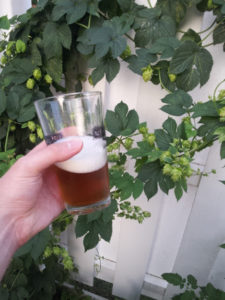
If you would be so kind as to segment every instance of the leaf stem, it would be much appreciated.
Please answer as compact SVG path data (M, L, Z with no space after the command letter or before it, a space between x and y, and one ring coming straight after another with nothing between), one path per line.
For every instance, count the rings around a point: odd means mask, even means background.
M213 94L213 101L216 101L216 93L220 85L225 82L225 79L223 79L216 87Z
M207 45L202 45L203 48L205 48L209 46L214 45L213 41L212 43L206 44Z
M166 88L162 81L161 77L161 73L160 69L158 70L159 74L159 78L161 87L167 91L169 93L173 93L168 89Z
M210 26L205 29L205 30L198 32L198 34L201 34L206 32L213 27L213 26L216 22L216 19L215 19Z
M11 120L8 120L8 124L6 136L4 148L4 151L7 152L8 142L9 135L10 129Z
M76 24L86 29L89 29L91 25L91 19L92 17L89 13L88 25L83 24L78 22L76 22Z
M219 22L218 22L216 26L201 40L198 44L201 43L207 39L213 32L224 20L224 18Z
M147 0L150 8L154 8L153 7L150 0Z

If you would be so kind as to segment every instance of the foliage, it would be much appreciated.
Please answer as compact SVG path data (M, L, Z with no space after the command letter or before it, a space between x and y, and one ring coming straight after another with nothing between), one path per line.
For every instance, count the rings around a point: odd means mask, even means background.
M225 299L225 292L221 290L217 289L210 283L209 283L205 286L199 286L197 280L193 275L189 275L185 278L176 273L164 273L161 277L169 283L181 289L182 291L181 293L177 294L170 299L175 300L185 300L183 299L192 300L198 300L196 299L203 300L207 299L214 300L219 300Z
M130 70L139 75L150 84L158 84L169 93L162 100L161 110L169 116L159 129L149 132L146 122L140 124L137 112L129 109L124 102L119 103L113 111L107 111L105 122L109 135L107 139L110 167L110 178L112 205L102 211L79 217L75 229L77 237L84 236L84 244L85 250L95 247L101 238L109 242L112 232L112 222L115 216L136 220L140 223L150 216L150 212L144 211L137 205L132 205L128 198L138 199L143 192L148 200L157 194L160 188L166 195L172 189L178 201L187 190L187 180L192 174L201 174L190 167L196 153L211 145L218 139L221 143L221 159L225 158L225 90L218 92L219 83L211 98L202 103L196 103L188 93L196 87L204 85L208 81L213 64L212 56L208 50L207 38L212 35L214 45L222 44L225 50L225 8L223 0L158 0L154 8L140 5L136 4L134 0L39 0L36 7L29 9L25 14L13 17L10 21L6 16L0 17L0 27L2 31L2 38L0 42L1 59L0 90L0 177L4 174L13 163L44 138L34 110L33 102L37 99L49 96L56 92L80 91L84 81L88 80L90 84L95 85L105 76L109 83L118 75L121 64L126 64ZM61 264L67 268L72 266L71 259L59 244L58 236L72 222L72 218L64 212L52 225L51 232L47 229L29 242L17 254L1 288L1 297L16 299L22 299L31 293L35 297L51 299L50 293L45 285L49 279L52 283L51 296L57 289L56 278L58 270L62 270L62 276L57 281L59 285L63 277L69 276ZM212 11L215 16L215 20L210 27L202 32L196 32L192 29L186 30L178 40L177 34L190 6L195 6L201 11ZM7 281L13 272L16 263L21 264L21 274L27 277L24 283L8 285ZM40 290L36 290L28 275L31 271L36 273L37 278L43 275L47 278L39 283ZM134 162L134 169L131 175L126 169L126 163L128 159ZM82 68L84 62L91 71L91 76L86 75L87 70ZM49 274L53 261L57 270ZM42 271L38 268L42 263L47 267ZM178 122L174 117L181 116ZM9 28L8 35L4 30Z

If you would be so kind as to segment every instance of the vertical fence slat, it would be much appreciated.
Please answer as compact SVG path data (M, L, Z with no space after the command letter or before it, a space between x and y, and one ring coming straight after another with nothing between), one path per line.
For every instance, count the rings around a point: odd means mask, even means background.
M93 286L94 272L95 249L90 250L84 253L83 238L78 238L78 240L75 236L74 230L75 222L68 228L67 233L68 240L67 242L69 250L70 255L74 257L74 262L77 267L78 267L78 272L79 273L75 274L75 278L79 281L90 286Z
M143 284L145 274L151 252L152 245L155 237L155 231L162 202L162 195L160 193L151 200L151 208L148 204L145 197L137 203L144 209L148 211L149 207L153 215L149 220L145 220L142 225L133 221L125 220L121 222L121 227L118 254L113 287L113 294L129 300L139 299Z

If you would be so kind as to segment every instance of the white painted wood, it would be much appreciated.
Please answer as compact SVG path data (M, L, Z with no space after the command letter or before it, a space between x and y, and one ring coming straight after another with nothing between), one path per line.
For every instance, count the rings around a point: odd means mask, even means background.
M75 221L74 221L72 225L70 225L67 231L67 236L68 238L67 243L70 255L74 257L74 262L76 266L78 269L78 273L74 273L74 278L79 281L90 286L93 286L94 272L94 260L96 252L95 249L90 250L84 253L83 238L76 238L74 233Z
M157 225L161 209L162 199L162 194L158 192L158 195L151 199L150 203L146 203L146 199L142 197L138 203L145 210L150 208L152 215L152 217L141 224L137 224L136 222L128 220L124 220L121 224L119 245L117 263L115 273L113 288L113 294L128 300L139 299L143 284L147 266L151 255L151 250L154 242Z
M15 0L8 0L6 1L0 1L0 14L1 16L6 15L10 18L15 15L18 15L23 13L28 9L31 7L31 0L19 0L21 1Z

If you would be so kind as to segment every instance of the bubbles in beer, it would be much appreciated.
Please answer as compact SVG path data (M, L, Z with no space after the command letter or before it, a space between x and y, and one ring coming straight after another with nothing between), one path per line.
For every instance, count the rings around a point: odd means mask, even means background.
M60 162L56 164L58 167L66 171L74 173L86 173L95 171L101 168L106 164L107 158L105 146L105 141L99 138L95 138L91 136L80 136L75 137L70 136L59 140L57 143L60 142L67 141L71 139L81 139L83 142L83 146L81 151L77 154L71 158L63 162Z

